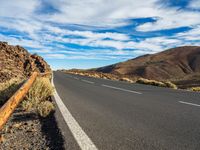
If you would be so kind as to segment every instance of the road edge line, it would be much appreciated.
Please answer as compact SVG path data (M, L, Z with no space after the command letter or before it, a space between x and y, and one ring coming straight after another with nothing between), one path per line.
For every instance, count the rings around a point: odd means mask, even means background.
M70 130L76 141L81 149L82 150L98 150L97 148L92 141L88 136L83 130L76 120L75 119L67 108L58 94L55 87L53 78L54 78L53 72L52 74L52 78L51 82L55 89L54 97L60 111L64 119Z

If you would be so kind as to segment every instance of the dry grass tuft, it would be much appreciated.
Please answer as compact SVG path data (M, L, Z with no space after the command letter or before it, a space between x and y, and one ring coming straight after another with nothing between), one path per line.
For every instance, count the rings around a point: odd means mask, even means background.
M38 77L31 88L26 96L24 102L23 100L22 105L23 109L28 111L29 110L33 109L37 110L39 114L43 117L47 116L48 114L46 113L49 113L54 110L54 105L49 101L48 100L51 95L53 95L54 89L51 84L49 78L43 77ZM48 108L45 108L46 107Z
M29 111L33 108L33 104L29 101L27 100L22 101L22 104L21 104L24 111Z
M189 90L191 91L200 92L200 87L191 87Z
M153 80L143 79L145 78L140 78L135 82L142 84L146 84L156 86L162 87L166 87L166 85L162 82Z
M173 83L169 81L167 81L163 83L167 86L166 87L174 89L177 89L177 86Z
M38 113L39 113L41 117L47 117L51 112L55 110L55 108L53 104L49 101L43 101L45 102L41 102L37 109L38 109Z
M118 79L121 81L129 82L130 83L134 83L135 81L129 78L125 77Z
M43 101L47 100L48 97L52 95L53 95L54 90L49 80L49 78L39 77L39 79L38 77L29 91L25 98L25 100L27 100L31 102L32 102L33 105L36 106L42 102Z
M154 80L150 80L142 78L139 78L136 82L141 84L154 85L152 86L166 87L174 89L177 89L177 86L171 82L170 81L162 82Z

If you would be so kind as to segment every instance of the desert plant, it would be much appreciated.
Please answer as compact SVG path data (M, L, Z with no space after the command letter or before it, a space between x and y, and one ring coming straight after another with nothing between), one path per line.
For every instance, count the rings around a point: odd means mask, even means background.
M200 92L200 87L192 87L188 89L191 91Z
M167 81L163 83L167 86L166 87L174 89L177 89L177 86L173 83L169 81Z
M131 83L134 83L134 80L131 79L126 77L123 77L118 80L122 81L129 82Z
M54 104L53 106L52 102L48 101L49 97L54 94L53 93L54 89L51 84L49 78L44 77L40 77L36 79L36 80L29 91L24 100L22 103L22 108L27 111L32 110L30 109L37 110L37 111L40 116L45 117L51 112L54 110Z
M24 111L30 111L32 109L33 105L30 101L25 100L21 102L23 103L21 105Z
M44 101L39 104L41 105L38 105L37 110L40 116L43 117L47 117L51 112L55 110L54 105L49 101Z
M38 77L29 91L25 98L25 100L27 100L31 102L32 102L33 106L35 107L43 101L47 100L48 97L52 95L54 90L48 78L40 77L39 78Z
M166 86L163 82L152 80L145 79L143 78L139 78L136 82L138 83L151 85L155 86L166 87Z

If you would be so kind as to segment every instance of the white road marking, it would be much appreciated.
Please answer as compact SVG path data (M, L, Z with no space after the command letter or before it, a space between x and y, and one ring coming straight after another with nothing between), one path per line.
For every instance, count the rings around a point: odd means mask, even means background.
M115 89L127 92L129 92L137 94L143 94L140 92L134 91L125 89L112 86L108 85L102 84L102 86L109 88Z
M87 80L82 79L82 81L88 83L93 84L95 83Z
M74 78L74 79L79 80L79 78L75 77Z
M179 101L179 103L190 105L200 107L200 105L198 104L191 103L182 101Z
M75 119L69 111L61 99L56 90L56 87L55 90L55 92L54 97L59 109L60 109L62 115L65 121L72 133L74 137L81 149L82 150L98 150L97 148L92 141L83 130ZM54 83L53 80L53 74L52 76L52 85L55 87Z

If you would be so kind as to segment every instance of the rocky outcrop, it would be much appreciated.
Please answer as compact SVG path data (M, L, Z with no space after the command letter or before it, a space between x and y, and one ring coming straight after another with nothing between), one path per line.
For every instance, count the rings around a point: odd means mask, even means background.
M35 71L42 73L48 72L51 71L50 66L45 62L43 58L35 54L34 55L30 54L27 50L20 46L12 46L10 45L6 42L0 42L0 83L3 82L4 82L13 78L26 78L31 75L32 72Z

